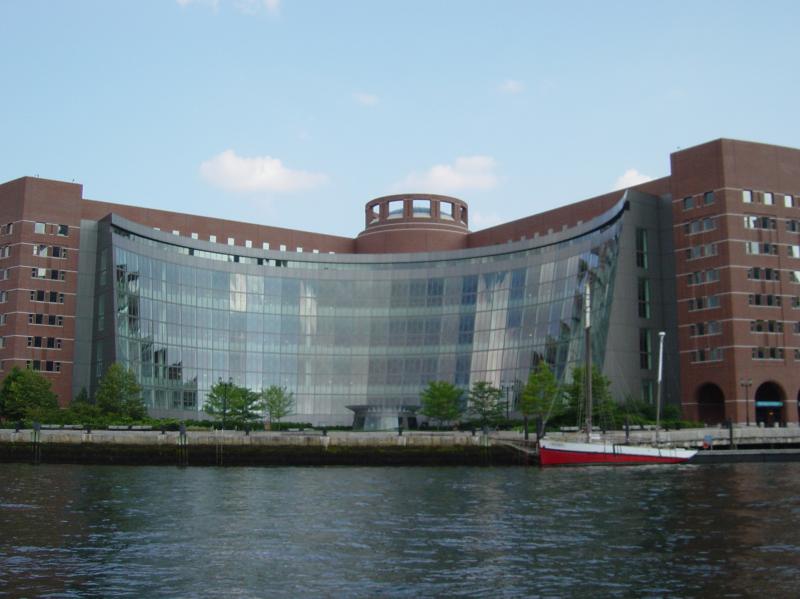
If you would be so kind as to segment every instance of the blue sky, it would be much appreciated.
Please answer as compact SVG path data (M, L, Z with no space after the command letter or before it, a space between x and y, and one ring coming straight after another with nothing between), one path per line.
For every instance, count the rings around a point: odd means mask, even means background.
M0 181L31 175L83 183L85 197L349 236L363 229L363 206L372 197L399 192L440 192L462 198L471 205L472 230L535 213L613 190L625 173L629 181L669 174L669 152L722 136L800 147L800 87L798 80L800 2L599 2L264 0L143 0L126 2L5 0L0 5Z

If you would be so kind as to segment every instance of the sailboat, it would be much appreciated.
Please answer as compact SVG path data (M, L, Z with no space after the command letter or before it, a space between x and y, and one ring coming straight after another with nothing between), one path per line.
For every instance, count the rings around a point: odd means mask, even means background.
M590 280L587 276L584 299L585 329L585 344L586 372L585 376L586 394L586 429L584 442L552 441L546 438L539 439L539 458L541 466L608 464L655 464L682 463L688 461L696 454L696 450L691 450L659 447L659 431L664 331L659 332L659 356L656 416L656 446L634 446L617 444L592 437L592 368L590 335L591 323Z

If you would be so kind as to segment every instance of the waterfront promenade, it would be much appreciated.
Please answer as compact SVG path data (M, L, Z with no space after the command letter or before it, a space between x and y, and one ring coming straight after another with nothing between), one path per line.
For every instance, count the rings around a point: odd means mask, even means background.
M493 431L485 434L480 431L407 431L365 432L308 430L275 432L213 431L96 430L54 429L44 428L39 431L0 429L0 461L15 461L134 464L225 465L336 465L353 464L376 465L502 465L527 464L535 461L535 435L526 442L522 433L515 431ZM696 448L701 449L694 461L700 463L734 461L800 460L800 427L772 428L735 426L662 431L659 435L662 446ZM656 438L654 430L637 430L628 432L627 442L631 444L652 444ZM603 436L618 444L626 443L626 432L612 431ZM552 438L575 440L579 435L574 432L547 433Z

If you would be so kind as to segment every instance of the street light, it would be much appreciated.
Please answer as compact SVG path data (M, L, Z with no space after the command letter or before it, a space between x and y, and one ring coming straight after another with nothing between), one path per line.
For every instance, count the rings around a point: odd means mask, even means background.
M750 425L749 396L748 390L752 385L752 378L740 378L740 386L744 387L745 391L746 409L746 423L748 427Z

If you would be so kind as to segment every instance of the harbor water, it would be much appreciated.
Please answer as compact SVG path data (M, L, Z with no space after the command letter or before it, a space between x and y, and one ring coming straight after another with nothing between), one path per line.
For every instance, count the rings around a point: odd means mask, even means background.
M489 597L576 596L797 596L800 587L800 463L570 468L358 468L199 468L0 464L0 596L99 597L383 597L459 596Z

